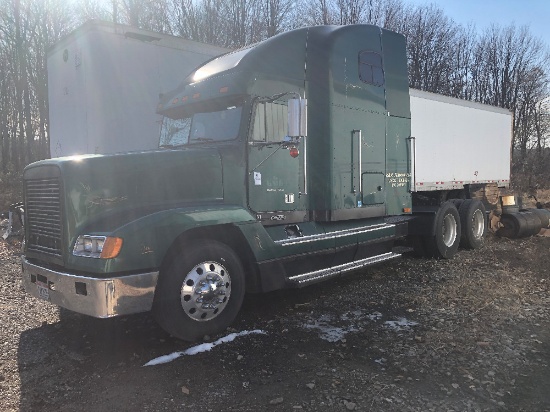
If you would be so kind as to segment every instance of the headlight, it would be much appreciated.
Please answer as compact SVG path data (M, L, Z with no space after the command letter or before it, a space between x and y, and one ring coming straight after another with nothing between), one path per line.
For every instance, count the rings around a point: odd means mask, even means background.
M121 238L90 235L82 235L77 238L73 251L73 255L82 257L101 258L115 258L119 253L123 242Z

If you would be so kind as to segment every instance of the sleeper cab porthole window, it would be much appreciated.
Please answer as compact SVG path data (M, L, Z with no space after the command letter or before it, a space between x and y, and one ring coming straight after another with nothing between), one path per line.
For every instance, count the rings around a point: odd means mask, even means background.
M376 86L384 86L384 75L381 55L378 53L370 51L361 51L359 54L359 77L362 82Z

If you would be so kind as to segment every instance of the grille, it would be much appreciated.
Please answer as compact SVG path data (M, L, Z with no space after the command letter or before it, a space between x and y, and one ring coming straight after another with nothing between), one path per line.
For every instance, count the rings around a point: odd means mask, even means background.
M33 179L25 181L25 196L26 202L25 209L26 219L25 223L28 229L27 249L52 255L61 256L62 252L61 246L62 242L61 205L61 192L59 179L55 178L45 178L43 179Z

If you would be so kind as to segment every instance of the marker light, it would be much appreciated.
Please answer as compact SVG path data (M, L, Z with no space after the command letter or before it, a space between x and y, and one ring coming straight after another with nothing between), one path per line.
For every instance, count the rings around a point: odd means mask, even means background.
M115 237L111 237L90 235L82 235L77 238L73 251L73 255L83 257L109 259L118 256L122 247L123 239Z
M298 157L299 154L299 150L294 146L292 146L289 150L290 156L294 158Z
M123 239L116 237L107 237L105 240L102 251L99 258L106 259L115 258L119 254L123 244Z

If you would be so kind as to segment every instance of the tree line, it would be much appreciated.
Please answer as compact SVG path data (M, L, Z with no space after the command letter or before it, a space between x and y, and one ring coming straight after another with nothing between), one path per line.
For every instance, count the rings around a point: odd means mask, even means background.
M0 5L0 169L3 174L19 173L27 163L49 157L47 81L46 61L48 48L88 19L101 19L229 48L239 48L298 27L325 24L373 24L405 34L408 45L409 82L411 87L506 108L513 112L513 175L518 183L533 186L544 186L550 179L550 108L549 45L531 34L529 28L513 25L493 25L483 31L456 23L435 5L412 6L405 0L72 0L5 0Z

